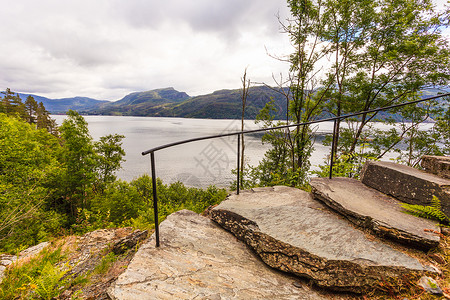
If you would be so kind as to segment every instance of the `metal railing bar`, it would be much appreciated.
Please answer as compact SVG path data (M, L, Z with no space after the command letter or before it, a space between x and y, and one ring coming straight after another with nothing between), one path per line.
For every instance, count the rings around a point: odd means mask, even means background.
M444 94L438 95L431 97L403 103L379 108L364 111L356 113L339 116L316 120L311 121L302 123L284 125L266 128L233 132L215 135L199 137L175 142L167 144L152 148L148 150L142 152L142 155L146 155L153 152L167 148L175 146L192 142L223 137L226 137L236 135L252 133L261 132L272 130L283 129L291 127L301 126L314 124L323 122L332 121L358 116L363 114L367 114L404 106L423 102L443 97L450 96L450 93L446 93Z
M153 201L154 211L155 231L156 244L156 248L160 246L159 231L158 210L157 188L157 181L155 163L155 159L154 152L151 152L151 162L152 182Z
M283 129L292 127L308 125L330 121L334 121L333 132L333 138L330 162L329 178L332 179L332 174L335 152L334 154L336 140L335 140L338 120L371 113L390 109L423 102L443 97L450 96L450 93L446 93L431 97L403 103L379 108L360 112L346 115L311 121L307 122L287 125L283 125L274 127L228 133L201 137L184 140L163 145L142 152L142 155L151 154L151 160L152 183L153 195L154 215L155 223L155 229L156 247L160 246L158 213L157 188L157 182L155 162L155 158L154 153L159 150L175 146L192 142L216 138L238 135L237 160L237 194L239 194L240 188L240 139L244 134L268 131L270 130Z
M332 145L330 161L329 174L329 179L332 179L332 174L334 162L336 141L336 133L338 129L338 119L334 120L333 133Z
M239 195L240 189L240 144L241 136L243 135L238 135L237 148L237 183L237 187L236 194Z

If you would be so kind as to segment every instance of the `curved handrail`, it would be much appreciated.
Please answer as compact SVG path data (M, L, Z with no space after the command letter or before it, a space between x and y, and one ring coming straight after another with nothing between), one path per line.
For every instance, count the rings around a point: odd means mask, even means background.
M169 148L175 146L192 142L210 139L230 136L244 134L253 133L286 128L293 127L308 125L324 122L330 121L334 121L340 119L344 119L356 116L390 109L419 103L443 97L450 96L450 93L446 93L431 97L403 103L370 110L360 112L351 114L334 117L327 118L301 123L292 124L266 128L257 129L241 131L234 132L216 135L205 136L183 140L166 144L152 148L141 153L143 156L162 149Z
M333 138L331 150L330 165L329 177L332 178L333 162L335 145L336 141L335 141L337 122L339 120L380 111L419 103L439 98L450 96L450 93L444 93L431 97L404 103L368 110L346 115L305 122L304 123L288 124L279 126L250 130L241 131L207 136L188 139L159 146L152 148L141 153L144 156L150 153L151 159L152 185L154 210L155 228L156 247L160 247L158 217L157 192L155 160L154 153L160 150L188 143L204 140L245 134L254 133L287 128L314 124L324 122L334 121L333 134ZM240 178L240 138L238 138L237 151L237 194L239 194Z

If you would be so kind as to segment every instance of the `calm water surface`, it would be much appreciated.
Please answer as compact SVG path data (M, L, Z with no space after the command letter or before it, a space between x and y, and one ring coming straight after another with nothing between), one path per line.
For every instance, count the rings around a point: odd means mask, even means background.
M157 146L186 139L237 131L240 131L240 120L223 120L172 118L138 117L120 116L83 116L88 123L91 135L96 140L108 134L121 134L125 136L123 147L126 152L125 161L117 174L119 178L129 181L143 174L150 174L150 155L142 156L141 152ZM156 175L166 183L182 180L186 185L204 187L213 184L223 187L228 187L235 178L231 173L231 169L236 168L236 157L237 137L232 137L222 138L196 142L177 146L159 151L155 153L156 165ZM257 165L262 158L269 145L261 145L260 136L254 135L245 135L245 148L246 162L252 165ZM316 142L314 152L311 158L312 169L317 169L317 164L322 164L330 149L324 146L320 142ZM332 132L333 122L323 122L316 132L321 135ZM245 129L256 129L259 127L251 120L246 120ZM52 115L59 125L66 115Z
M83 116L88 123L91 134L95 141L106 134L124 134L123 147L126 152L125 161L117 174L119 178L129 181L143 174L150 174L150 156L141 156L141 152L157 146L186 139L229 132L240 131L240 120L223 120L171 118L114 116ZM183 181L186 185L203 187L213 184L227 188L234 178L230 170L236 168L236 154L237 140L235 136L217 139L196 142L173 147L159 151L155 153L156 165L156 175L166 182ZM256 166L269 146L261 144L260 136L254 135L245 135L245 148L246 162ZM313 164L319 164L329 151L327 147L317 144L313 159ZM251 120L246 120L245 125L246 130L260 128ZM325 132L331 132L332 124L325 124L319 129ZM51 115L60 125L66 115Z

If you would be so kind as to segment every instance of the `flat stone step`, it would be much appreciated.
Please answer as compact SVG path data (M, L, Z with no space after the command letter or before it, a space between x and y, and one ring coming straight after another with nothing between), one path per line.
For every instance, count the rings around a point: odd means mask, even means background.
M356 229L345 220L327 209L308 193L298 189L287 187L275 187L254 189L250 191L244 191L239 195L232 195L211 211L212 219L250 246L268 265L281 270L312 279L317 285L335 290L358 292L365 292L380 288L380 284L384 282L401 285L405 279L414 280L422 274L430 272L432 268L423 266L418 260L398 251L383 243L368 239L362 231Z
M446 156L429 156L427 155L422 157L421 161L421 165L425 170L425 171L436 175L445 178L450 179L450 157Z
M361 182L366 185L406 203L424 205L429 205L434 195L441 201L442 211L446 214L450 216L450 179L446 179L411 167L391 162L375 161L368 161L364 166L361 175Z
M357 180L349 178L312 178L310 182L312 189L312 193L315 199L319 200L335 211L343 215L352 222L358 226L369 229L379 236L386 237L417 248L427 250L438 246L440 239L439 235L440 228L435 221L420 218L404 213L399 201L365 185Z
M113 299L236 299L326 299L305 285L298 286L299 279L270 268L261 261L249 248L209 219L187 210L182 210L169 216L160 225L161 246L156 249L154 235L140 247L130 264L108 291L108 295Z

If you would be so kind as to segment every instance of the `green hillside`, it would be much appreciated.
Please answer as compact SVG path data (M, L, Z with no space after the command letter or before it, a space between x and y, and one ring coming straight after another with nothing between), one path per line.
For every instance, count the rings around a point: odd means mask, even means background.
M116 102L107 103L85 112L92 114L148 116L199 118L232 119L240 118L242 106L241 101L241 89L215 91L215 93L193 97L189 97L186 93L178 92L172 88L168 88L139 93L133 93ZM280 93L266 86L250 87L247 101L245 118L254 119L258 113L270 99L274 99L278 111L276 117L281 119L285 114L285 99Z
M115 102L102 103L102 104L92 109L84 111L91 114L114 115L150 116L151 116L153 107L162 107L171 103L179 103L190 98L190 96L183 92L179 92L170 87L170 88L159 89L143 92L137 92L129 94L120 100Z

